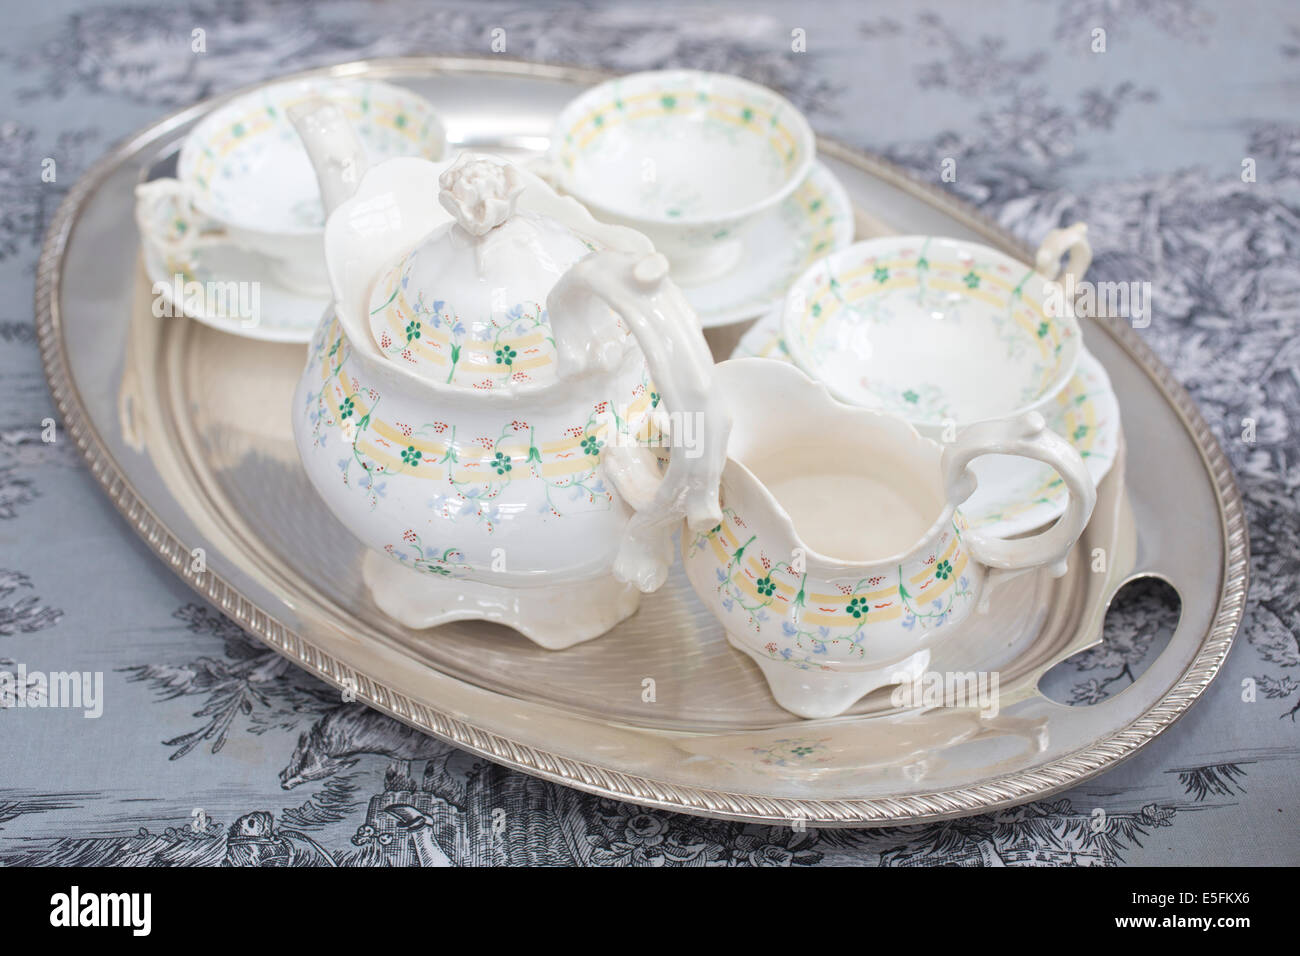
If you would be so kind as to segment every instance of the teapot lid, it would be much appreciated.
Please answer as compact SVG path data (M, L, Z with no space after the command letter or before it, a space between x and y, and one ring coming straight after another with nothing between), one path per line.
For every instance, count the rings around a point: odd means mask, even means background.
M549 217L514 208L524 183L513 164L467 153L439 176L439 202L452 217L378 277L369 297L369 322L374 341L385 356L437 381L483 390L523 383L547 383L556 380L556 351L546 307L547 297L559 277L594 248L563 224Z

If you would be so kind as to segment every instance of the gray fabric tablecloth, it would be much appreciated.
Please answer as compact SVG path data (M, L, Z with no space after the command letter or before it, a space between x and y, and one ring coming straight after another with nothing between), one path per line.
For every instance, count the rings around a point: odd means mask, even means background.
M82 2L8 4L0 44L0 454L0 669L102 671L104 713L17 707L12 681L0 701L0 862L197 864L348 863L589 862L603 864L1075 864L1300 862L1296 762L1300 749L1300 507L1300 336L1300 8L1288 0L1240 5L1197 0L1097 0L907 4L648 3ZM604 801L487 764L430 740L414 765L393 762L401 735L391 720L349 704L248 637L188 591L126 527L66 441L43 443L40 423L54 412L41 372L31 310L33 275L42 231L64 191L110 143L172 109L225 89L298 68L369 56L446 52L488 54L492 28L504 27L510 56L629 70L681 65L734 72L785 91L823 133L885 154L935 180L946 157L959 172L947 186L1029 240L1066 221L1086 219L1097 254L1093 278L1152 283L1153 318L1142 334L1191 391L1232 460L1250 517L1253 582L1244 624L1222 675L1186 718L1130 762L1062 796L998 815L891 831L807 832L710 822ZM1150 585L1125 594L1102 647L1061 667L1050 679L1058 697L1084 702L1124 689L1166 639L1178 612L1168 596ZM286 791L280 777L299 739L319 752L321 774ZM412 815L434 821L432 841L414 836ZM807 53L791 54L792 29L806 30ZM205 30L206 53L191 52L193 29Z

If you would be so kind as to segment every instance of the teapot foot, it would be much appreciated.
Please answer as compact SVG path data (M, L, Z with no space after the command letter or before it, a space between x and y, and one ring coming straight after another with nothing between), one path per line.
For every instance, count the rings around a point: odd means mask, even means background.
M363 579L377 607L405 627L420 630L460 620L485 620L509 626L545 649L560 650L598 637L632 615L639 607L640 593L634 586L616 581L611 573L579 582L533 587L511 587L488 584L479 581L422 573L376 551L367 551L362 562Z
M820 719L836 717L847 711L860 699L878 688L912 681L928 667L930 660L930 649L920 650L899 661L875 669L803 669L787 661L774 659L728 633L728 643L752 658L760 669L776 702L787 711L806 719Z

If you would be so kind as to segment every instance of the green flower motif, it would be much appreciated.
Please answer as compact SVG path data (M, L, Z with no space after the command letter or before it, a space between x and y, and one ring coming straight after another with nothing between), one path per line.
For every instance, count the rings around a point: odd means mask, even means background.
M888 280L889 274L888 268L884 267L876 267L873 274L874 280L879 283L883 283Z
M980 283L980 278L972 269L963 277L963 281L969 289L976 289Z
M596 114L593 120L594 125L598 128L604 126L604 118L602 114Z
M672 110L676 107L677 103L676 97L671 95L665 95L661 97L661 103L664 108L668 110Z
M771 580L770 576L765 576L757 580L756 585L759 594L766 596L772 596L775 590L775 583Z
M512 470L511 458L503 453L497 452L492 464L498 475L504 475Z
M242 123L236 123L231 130L232 134L236 137L241 137L246 133L246 129Z
M754 114L752 109L747 107L742 110L741 115L742 120L747 123L753 120Z
M1089 433L1089 427L1085 424L1080 424L1075 429L1072 436L1074 441L1080 441Z
M938 562L934 570L935 577L940 580L946 580L951 576L953 569L951 563L946 559Z
M822 312L822 307L820 303L814 303L811 308L811 311L814 317L819 317Z
M598 440L595 435L589 434L584 436L581 442L581 447L585 454L592 457L598 456L600 450L604 444Z
M1037 328L1037 334L1039 338L1045 338L1048 334L1050 330L1050 324L1046 321L1042 321Z
M394 120L395 126L399 129L404 129L408 121L406 116L403 114L398 114Z
M355 409L354 406L355 404L353 396L349 396L344 399L340 406L340 419L345 420L351 417Z
M421 338L421 323L417 320L411 320L405 327L405 332L406 340L408 344L412 341Z
M807 756L813 753L815 749L811 746L805 745L791 747L791 753L795 756L802 757Z
M651 392L651 404L652 408L656 408L660 405L661 397L657 392Z
M496 364L503 364L508 367L512 366L514 360L517 356L517 351L508 346L504 346L496 350Z
M907 402L911 404L917 404L919 401L920 395L913 390L909 389L902 394L902 398Z
M422 452L418 450L413 446L409 446L401 452L401 457L403 462L410 465L418 465L422 458Z
M848 604L846 608L847 612L856 619L860 619L868 613L868 603L864 597L853 597Z
M928 259L922 256L917 261L916 267L918 271L926 271L929 267Z

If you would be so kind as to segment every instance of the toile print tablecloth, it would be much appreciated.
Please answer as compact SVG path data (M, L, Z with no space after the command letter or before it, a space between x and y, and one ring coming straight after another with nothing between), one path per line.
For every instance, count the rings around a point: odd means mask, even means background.
M881 864L1087 865L1300 862L1297 810L1300 721L1300 125L1300 9L1290 0L1233 5L1203 0L1094 0L963 3L708 3L193 2L48 0L7 6L0 47L0 670L0 849L0 864L450 864L534 862L628 865L774 865ZM879 152L937 182L944 160L956 161L952 189L1030 241L1066 221L1087 220L1097 256L1090 279L1151 282L1151 323L1140 332L1195 397L1234 465L1250 518L1252 587L1243 626L1222 675L1182 721L1125 765L1058 797L999 814L925 826L872 831L804 831L706 821L603 800L488 764L349 702L259 644L188 591L120 520L67 441L41 439L53 410L41 371L30 303L41 232L67 188L111 143L169 111L219 91L293 69L373 56L436 53L489 54L493 29L503 28L509 56L622 70L684 66L733 72L785 91L821 133ZM1176 598L1149 584L1125 591L1107 622L1106 642L1050 674L1051 696L1082 705L1126 688L1167 639L1177 618ZM20 706L25 671L102 672L101 715ZM803 29L807 52L791 51L792 30Z

